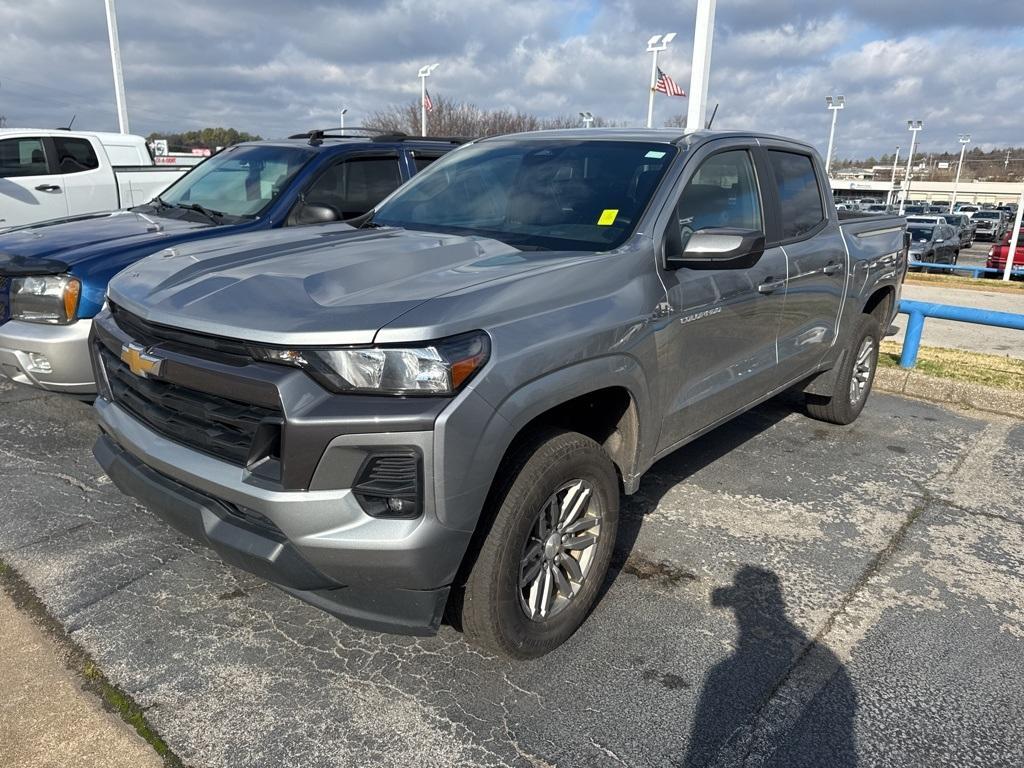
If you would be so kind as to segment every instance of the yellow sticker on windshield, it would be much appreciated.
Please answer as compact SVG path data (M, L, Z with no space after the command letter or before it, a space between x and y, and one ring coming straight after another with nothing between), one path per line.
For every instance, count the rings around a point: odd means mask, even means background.
M604 209L596 223L600 226L609 226L613 224L619 212L619 209Z

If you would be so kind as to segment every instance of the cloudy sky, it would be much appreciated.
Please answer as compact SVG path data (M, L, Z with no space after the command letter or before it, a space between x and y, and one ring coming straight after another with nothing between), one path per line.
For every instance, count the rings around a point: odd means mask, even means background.
M430 82L431 92L472 101L483 107L504 107L548 115L587 111L638 126L645 118L650 61L644 45L652 34L675 31L680 35L660 63L684 88L688 88L695 0L352 0L310 3L282 0L117 0L131 129L142 134L220 125L272 136L336 123L338 104L349 106L348 124L359 124L367 111L418 97L417 67L436 60L442 63ZM843 92L849 105L840 116L837 153L841 157L875 155L908 145L907 118L924 119L923 151L957 150L957 133L970 132L982 148L1024 144L1024 0L889 2L881 0L719 0L709 100L720 105L715 127L756 129L804 138L825 149L829 118L823 96ZM103 0L0 0L0 112L11 126L57 126L77 113L76 127L107 131L117 127ZM685 111L685 99L658 96L655 123Z

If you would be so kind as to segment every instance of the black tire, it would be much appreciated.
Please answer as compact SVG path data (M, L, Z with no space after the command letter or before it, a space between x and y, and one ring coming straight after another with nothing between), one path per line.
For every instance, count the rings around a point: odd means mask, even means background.
M844 359L833 380L832 392L807 396L806 406L808 414L815 419L839 425L851 424L861 413L870 393L877 367L880 339L880 326L875 316L864 314L853 329ZM858 395L855 400L852 393L855 373L864 379L862 387L858 387ZM863 370L864 361L859 360L868 339L872 344L867 356L867 370Z
M488 519L493 518L493 524L483 541L466 581L461 608L461 627L469 640L490 651L513 658L535 658L552 651L572 635L585 620L597 598L606 577L615 541L619 508L619 483L613 463L598 443L578 433L547 429L522 445L500 468L499 485L489 501ZM598 532L582 581L571 585L572 598L566 599L561 591L554 591L553 601L563 600L561 607L544 617L531 618L526 600L536 593L520 586L528 543L541 541L536 535L541 515L549 500L567 485L571 487L579 480L589 483L588 507L575 520L599 518ZM541 547L541 581L558 568ZM578 554L577 563L583 563L584 552L573 550ZM560 570L563 580L569 568Z

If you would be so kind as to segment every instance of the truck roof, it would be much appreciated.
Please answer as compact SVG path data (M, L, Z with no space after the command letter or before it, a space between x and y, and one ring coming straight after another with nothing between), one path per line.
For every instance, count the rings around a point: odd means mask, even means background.
M483 138L479 141L503 140L513 138L517 140L536 140L549 139L628 141L663 143L680 143L685 141L692 145L715 139L730 138L762 139L785 142L811 149L811 145L792 138L763 133L757 133L745 131L704 129L687 132L684 128L613 128L576 128L543 130Z
M125 134L114 132L109 132L55 128L10 127L0 129L0 138L9 135L30 133L34 135L47 136L94 137L104 144L118 144L146 142L143 136L132 134Z

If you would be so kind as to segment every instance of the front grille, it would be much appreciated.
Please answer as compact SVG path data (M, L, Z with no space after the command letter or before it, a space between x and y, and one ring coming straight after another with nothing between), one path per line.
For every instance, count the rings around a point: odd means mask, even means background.
M243 403L156 379L139 377L132 373L126 364L101 344L98 349L109 383L112 400L155 431L177 442L210 455L244 466L263 459L279 460L282 414L280 410Z
M10 294L11 278L0 275L0 324L6 322L10 317Z
M243 364L251 359L247 345L241 341L177 329L149 322L110 302L110 311L117 325L132 339L146 347L161 344L168 348L185 348L189 354L204 357L214 357L220 361Z

